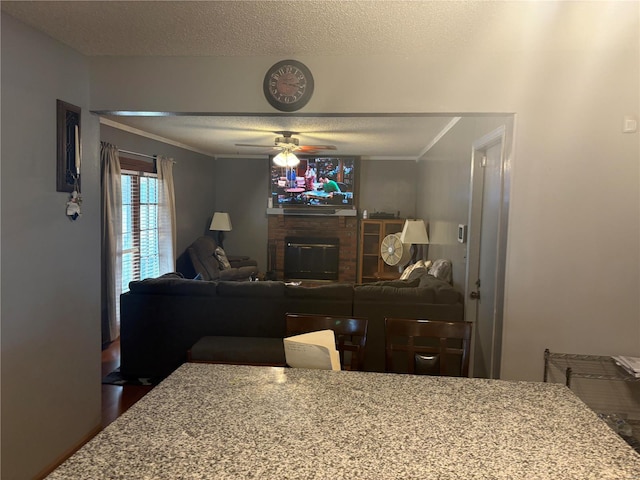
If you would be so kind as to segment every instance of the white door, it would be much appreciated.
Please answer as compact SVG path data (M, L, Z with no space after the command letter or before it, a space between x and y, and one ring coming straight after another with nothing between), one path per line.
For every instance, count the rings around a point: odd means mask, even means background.
M506 128L502 127L473 143L472 160L471 201L469 217L468 254L465 304L466 320L474 323L473 329L474 333L471 351L471 373L473 377L492 378L499 378L502 334L502 316L504 292L504 264L506 245L506 219L508 200L508 188L505 188L506 177L505 158Z

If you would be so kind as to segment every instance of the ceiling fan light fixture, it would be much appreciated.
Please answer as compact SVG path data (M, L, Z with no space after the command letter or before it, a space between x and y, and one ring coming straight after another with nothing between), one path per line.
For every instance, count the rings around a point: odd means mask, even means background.
M297 166L300 162L297 156L288 150L284 150L275 156L273 159L274 164L281 167L292 167Z
M276 137L275 142L275 146L290 150L296 149L299 145L299 139L294 137L288 136L283 137Z

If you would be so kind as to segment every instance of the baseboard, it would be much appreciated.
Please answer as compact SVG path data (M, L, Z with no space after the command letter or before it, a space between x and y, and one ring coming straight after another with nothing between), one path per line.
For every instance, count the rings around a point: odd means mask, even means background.
M36 475L34 477L35 480L41 480L45 478L55 470L59 466L76 452L89 441L99 433L102 429L101 423L93 429L82 439L78 445L69 449L58 457L57 459L48 466L43 469Z

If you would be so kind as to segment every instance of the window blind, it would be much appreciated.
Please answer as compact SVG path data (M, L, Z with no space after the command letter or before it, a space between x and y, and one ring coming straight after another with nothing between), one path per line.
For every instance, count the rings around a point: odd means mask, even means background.
M129 290L129 282L159 276L159 249L158 212L158 182L157 175L148 171L130 170L122 169L121 174L122 196L122 288L123 293ZM139 162L136 162L135 169L139 168ZM121 166L131 166L125 164L121 161Z

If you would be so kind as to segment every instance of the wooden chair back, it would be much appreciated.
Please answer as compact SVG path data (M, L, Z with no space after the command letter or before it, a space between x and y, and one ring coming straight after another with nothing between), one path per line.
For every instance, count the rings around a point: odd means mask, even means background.
M469 355L472 327L471 322L452 322L418 319L385 318L385 354L387 372L400 372L414 374L460 376L468 377L469 372ZM403 369L399 368L402 364Z
M336 338L336 348L340 354L341 366L343 370L359 370L363 367L368 324L368 319L342 316L332 316L309 314L286 313L286 335L290 336L322 330L333 330Z

